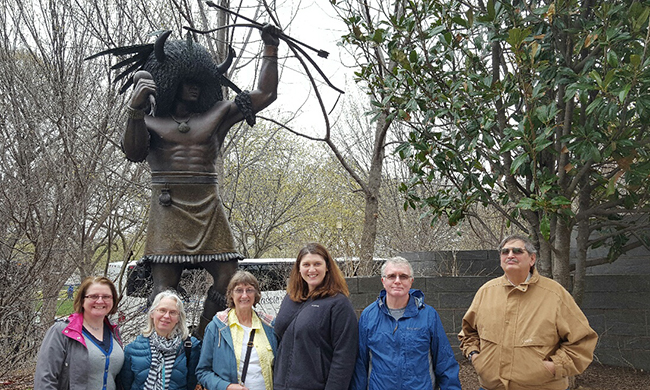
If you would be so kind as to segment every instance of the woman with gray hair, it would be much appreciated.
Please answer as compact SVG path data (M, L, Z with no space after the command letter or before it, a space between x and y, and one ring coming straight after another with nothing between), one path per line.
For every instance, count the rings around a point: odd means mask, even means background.
M142 334L125 348L125 361L120 375L125 390L177 390L194 389L196 382L195 370L200 354L200 343L195 337L189 337L189 332L186 322L186 316L182 299L173 291L168 290L160 293L156 296L148 312L147 323Z
M252 308L260 301L261 294L258 282L254 275L246 271L237 271L228 284L226 295L229 309L217 313L207 327L203 341L204 346L197 369L197 377L206 390L273 390L273 362L277 347L277 341L272 325L273 317L256 311Z

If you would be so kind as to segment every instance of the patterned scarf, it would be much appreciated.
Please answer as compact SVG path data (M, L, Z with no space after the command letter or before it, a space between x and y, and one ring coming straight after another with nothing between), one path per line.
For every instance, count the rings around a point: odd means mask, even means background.
M182 341L180 335L176 334L173 338L169 339L160 336L154 331L149 338L151 353L151 364L147 379L144 385L144 390L168 390L171 374L178 349ZM162 377L164 367L164 378Z

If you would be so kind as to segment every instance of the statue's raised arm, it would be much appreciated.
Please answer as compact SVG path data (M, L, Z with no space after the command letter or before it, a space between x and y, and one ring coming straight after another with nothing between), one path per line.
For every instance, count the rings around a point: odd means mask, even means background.
M230 115L224 120L222 127L228 129L241 120L246 119L247 123L251 126L255 124L255 114L270 105L277 97L278 75L277 60L279 41L278 35L282 32L276 26L269 24L265 24L261 30L261 35L264 46L262 54L262 63L260 69L257 88L249 93L246 91L239 93L235 99L237 110L232 110Z

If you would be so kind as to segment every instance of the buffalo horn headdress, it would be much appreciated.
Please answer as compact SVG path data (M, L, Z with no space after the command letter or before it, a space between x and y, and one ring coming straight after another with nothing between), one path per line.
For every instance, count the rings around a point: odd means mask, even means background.
M120 89L120 93L124 93L133 83L133 74L138 70L146 70L151 74L157 87L155 116L166 116L171 114L175 97L179 86L184 80L191 80L198 83L201 87L201 92L198 104L194 110L198 112L205 112L223 98L221 85L228 86L238 94L241 90L224 76L232 62L235 54L231 46L227 59L221 64L216 64L207 50L203 47L189 38L185 40L167 40L172 31L164 31L157 39L155 43L120 47L106 50L86 58L88 60L107 54L118 56L131 56L112 66L111 69L120 69L126 67L114 80L114 83L126 78L127 80Z

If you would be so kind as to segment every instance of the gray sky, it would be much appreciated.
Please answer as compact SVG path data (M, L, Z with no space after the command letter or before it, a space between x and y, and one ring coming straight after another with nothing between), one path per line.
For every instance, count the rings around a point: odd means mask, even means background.
M342 65L344 53L336 43L346 31L346 26L337 18L328 1L322 0L307 0L301 1L290 0L278 5L280 22L284 25L291 24L285 33L317 49L326 51L330 53L327 59L320 57L313 51L306 50L335 86L345 91L347 87L346 83L351 81L352 69L347 68ZM303 130L311 134L322 134L324 127L321 111L304 70L297 59L291 57L286 63L282 71L280 83L278 100L268 109L269 113L274 110L282 110L296 113L298 116L293 124L296 130ZM324 83L316 70L310 66L310 71L318 83L320 92L328 112L333 106L340 94ZM289 53L287 46L283 44L280 49L281 56ZM291 15L295 13L295 19L291 20ZM295 7L299 8L296 14ZM339 101L339 107L343 102Z

